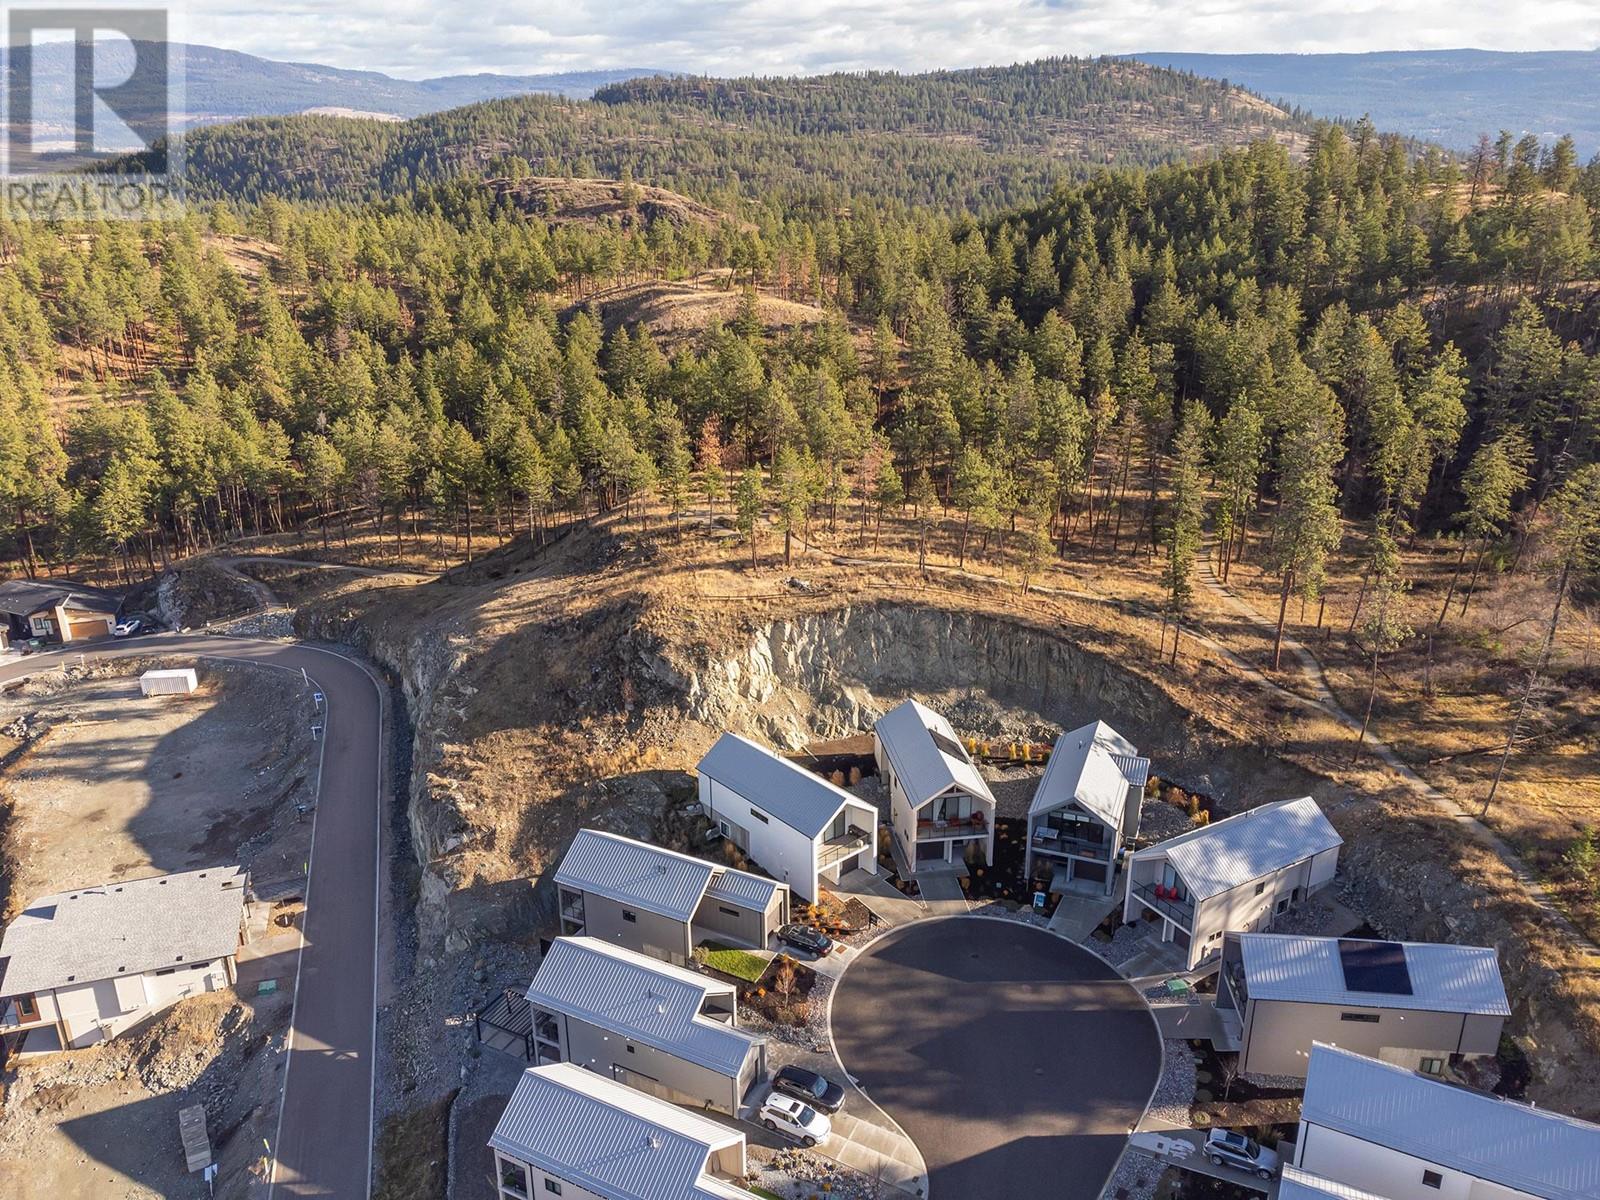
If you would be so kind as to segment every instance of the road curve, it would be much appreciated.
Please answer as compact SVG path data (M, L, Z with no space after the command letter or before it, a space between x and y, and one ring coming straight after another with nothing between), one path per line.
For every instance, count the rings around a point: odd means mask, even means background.
M375 1034L385 691L367 666L334 650L296 643L188 634L164 634L135 640L39 654L0 667L0 684L83 659L183 655L257 664L303 674L325 698L325 729L301 947L277 1138L271 1148L271 1194L356 1200L370 1193L373 1137L373 1062Z

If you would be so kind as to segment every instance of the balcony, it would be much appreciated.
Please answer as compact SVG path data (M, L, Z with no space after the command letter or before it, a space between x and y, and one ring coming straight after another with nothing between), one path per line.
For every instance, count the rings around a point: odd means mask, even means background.
M1091 841L1071 835L1055 827L1045 825L1035 829L1031 844L1035 851L1051 854L1065 855L1109 863L1111 857L1111 849L1108 843L1101 841Z
M916 830L916 840L924 841L987 836L988 826L984 813L980 811L965 817L936 820L918 819Z
M852 826L843 834L825 841L819 849L818 856L818 869L824 869L869 848L870 844L870 836L867 832Z
M1168 898L1171 890L1163 888L1163 896L1156 895L1156 885L1133 883L1131 885L1134 895L1146 906L1178 924L1186 932L1193 933L1194 908L1193 901L1186 899L1176 900Z

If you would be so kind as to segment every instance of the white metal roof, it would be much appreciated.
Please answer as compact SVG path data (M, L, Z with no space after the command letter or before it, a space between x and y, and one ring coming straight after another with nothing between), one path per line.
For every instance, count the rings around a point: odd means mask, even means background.
M1600 1126L1425 1076L1318 1042L1311 1051L1302 1110L1303 1120L1422 1160L1548 1200L1591 1200L1600 1195Z
M7 929L0 947L0 994L15 995L206 962L237 953L248 874L235 865L106 884L39 898L28 904Z
M757 911L765 911L775 893L781 889L787 889L787 885L771 879L745 872L729 869L720 870L713 878L707 890L707 895Z
M811 771L765 747L733 733L724 733L698 763L697 770L736 792L756 808L812 839L822 833L845 804L862 805L861 801Z
M942 715L910 698L876 721L874 728L913 810L955 786L992 802L992 792L971 761L953 729Z
M1380 1195L1329 1180L1286 1164L1282 1169L1277 1200L1388 1200Z
M1252 999L1333 1004L1355 1004L1379 1008L1510 1016L1510 1009L1499 967L1497 952L1492 948L1426 943L1387 943L1402 948L1412 988L1411 995L1351 990L1347 985L1340 950L1341 938L1252 933L1238 934L1248 993Z
M489 1146L512 1158L553 1174L608 1200L710 1200L749 1194L705 1173L710 1154L744 1141L743 1133L569 1063L557 1063L525 1070L489 1141Z
M1139 756L1135 747L1103 721L1096 721L1058 737L1030 806L1030 816L1042 815L1075 800L1113 829L1122 827L1130 787L1142 787L1148 776L1150 761Z
M640 953L589 937L565 937L554 940L528 989L527 998L535 1007L565 1014L726 1075L735 1077L762 1040L735 1027L698 1015L708 993L732 994L733 987Z
M1135 853L1134 860L1167 859L1196 899L1206 899L1341 845L1343 841L1312 798L1306 797L1261 805L1218 822L1188 832Z
M708 888L722 899L763 910L780 883L612 833L583 828L578 832L554 875L557 883L685 922L690 921Z

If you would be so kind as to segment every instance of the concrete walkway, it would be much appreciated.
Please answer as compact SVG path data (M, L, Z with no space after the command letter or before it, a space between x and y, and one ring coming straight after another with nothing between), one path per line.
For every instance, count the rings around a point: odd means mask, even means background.
M1061 895L1058 906L1047 927L1052 932L1076 942L1083 943L1110 914L1121 906L1122 900L1117 896L1093 896L1068 892Z
M866 1095L850 1085L844 1108L829 1117L833 1132L829 1138L809 1151L888 1185L908 1197L927 1195L926 1169L920 1151ZM800 1053L780 1053L777 1057L796 1064L835 1079L839 1073L837 1065L831 1058ZM760 1126L759 1111L772 1089L767 1083L752 1090L741 1105L738 1121ZM754 1142L777 1146L793 1145L786 1139L762 1129L751 1130L741 1129ZM703 1113L715 1120L738 1127L733 1120L714 1113Z
M1161 1133L1136 1133L1129 1138L1130 1147L1186 1170L1266 1194L1267 1200L1277 1200L1279 1179L1266 1180L1230 1167L1218 1167L1211 1164L1202 1153L1206 1134L1193 1130L1168 1130Z
M928 916L954 916L965 915L970 909L968 901L960 886L960 874L952 871L935 871L917 875L922 902Z
M876 916L886 924L892 926L905 924L926 917L929 911L922 902L906 896L877 875L856 868L844 874L835 889L840 894L857 898Z

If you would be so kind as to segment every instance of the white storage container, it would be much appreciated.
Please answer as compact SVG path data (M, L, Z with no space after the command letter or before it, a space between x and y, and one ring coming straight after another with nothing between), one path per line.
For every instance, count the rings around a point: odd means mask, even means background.
M194 668L176 669L150 670L143 673L140 678L141 693L146 696L191 694L197 690L197 678Z

